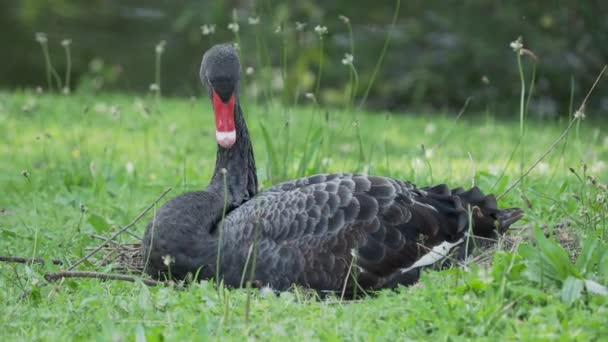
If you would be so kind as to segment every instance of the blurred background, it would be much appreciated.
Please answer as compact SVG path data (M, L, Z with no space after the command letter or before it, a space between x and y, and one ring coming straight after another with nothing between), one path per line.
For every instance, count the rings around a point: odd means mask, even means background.
M490 1L484 0L450 1L341 0L325 1L299 0L295 1L107 0L5 0L0 3L0 41L2 45L2 62L0 66L0 89L41 88L64 88L69 67L71 92L110 92L149 93L160 75L159 87L163 95L188 97L200 95L202 90L197 75L202 53L214 43L229 41L238 42L243 61L244 79L241 90L257 102L276 97L291 105L308 100L305 93L314 93L317 101L329 106L343 106L351 101L358 105L364 97L368 109L448 111L459 110L470 96L469 111L515 116L520 90L518 62L510 43L522 35L524 47L537 56L523 55L521 62L527 85L534 75L534 93L530 105L530 115L542 118L568 116L571 96L578 104L608 58L608 2L598 0L572 1ZM598 92L590 104L598 116L608 111L608 93ZM367 89L386 42L389 41L372 87ZM46 68L50 64L56 73L48 82Z

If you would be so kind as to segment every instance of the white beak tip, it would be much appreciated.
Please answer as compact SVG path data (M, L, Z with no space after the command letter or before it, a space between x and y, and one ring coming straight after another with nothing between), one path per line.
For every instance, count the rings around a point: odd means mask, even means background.
M229 148L233 146L236 141L236 133L234 129L233 131L227 132L222 132L216 131L216 140L219 145L224 148Z

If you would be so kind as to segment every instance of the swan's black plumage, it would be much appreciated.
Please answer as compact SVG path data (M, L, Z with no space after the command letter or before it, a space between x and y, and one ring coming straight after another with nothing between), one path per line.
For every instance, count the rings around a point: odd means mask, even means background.
M322 174L281 183L256 195L257 182L252 148L240 107L236 104L237 139L235 145L227 149L219 146L214 176L207 190L183 194L165 203L148 227L143 241L147 272L155 277L168 275L181 279L188 273L198 273L199 278L221 277L229 286L240 286L245 270L249 273L255 264L253 280L258 284L282 290L296 284L320 290L339 291L345 286L348 292L356 285L364 289L379 289L417 281L419 269L412 267L435 246L462 241L469 226L467 208L472 208L472 224L474 234L489 237L502 232L523 215L519 209L497 209L495 197L484 195L475 187L467 191L460 189L451 190L445 185L419 189L410 183L386 177L346 174ZM204 56L200 77L210 90L220 88L227 98L238 89L238 61L234 50L229 44L212 47ZM215 274L215 266L219 256L221 274ZM220 242L220 229L224 235ZM221 217L226 208L225 220ZM219 243L221 252L217 255Z

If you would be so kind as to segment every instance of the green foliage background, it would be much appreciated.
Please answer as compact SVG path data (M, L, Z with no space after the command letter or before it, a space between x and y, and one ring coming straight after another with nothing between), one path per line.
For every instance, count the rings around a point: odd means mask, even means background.
M60 40L67 38L72 39L74 77L79 87L88 89L145 92L154 80L154 46L161 40L168 41L162 65L163 93L184 96L196 95L201 89L195 76L202 52L213 43L236 39L226 26L235 18L240 25L239 38L246 66L253 66L262 81L254 90L258 95L273 89L272 82L283 71L287 76L281 90L285 102L297 102L301 95L313 89L320 53L324 54L324 67L319 100L328 104L342 105L350 71L340 63L344 54L350 50L347 26L337 17L341 14L350 18L355 43L354 64L360 70L361 82L357 96L362 96L382 47L395 10L396 1L339 0L335 1L193 1L125 1L26 0L0 2L0 41L3 45L3 61L0 65L0 87L8 88L44 86L44 61L34 37L36 32L47 32L53 63L61 75L66 67ZM468 97L474 97L469 107L477 112L488 110L498 114L509 113L505 99L514 98L519 92L517 71L509 44L519 36L524 36L524 44L538 56L538 80L531 108L531 114L543 117L567 115L570 92L582 93L608 59L608 22L602 14L608 13L608 3L604 1L496 1L470 0L466 1L402 1L389 49L367 103L370 107L383 109L431 107L435 109L459 109ZM317 25L328 26L328 32L322 53L313 29ZM608 109L608 96L603 95L589 105L605 113ZM216 33L210 36L202 36L200 26L204 24L216 24ZM248 25L248 18L260 17L259 25ZM303 31L295 30L295 21L307 24ZM280 34L274 32L280 24L283 28Z

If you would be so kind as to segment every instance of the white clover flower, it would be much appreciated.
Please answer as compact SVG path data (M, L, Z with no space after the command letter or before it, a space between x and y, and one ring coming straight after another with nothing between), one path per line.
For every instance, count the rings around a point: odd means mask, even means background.
M70 46L72 41L70 40L72 39L64 39L61 41L61 45L65 47L66 47Z
M246 68L246 74L249 75L253 75L255 71L256 70L252 67L250 66Z
M353 55L349 53L345 53L343 58L342 60L342 64L347 65L352 65L354 60L354 56Z
M517 53L521 53L521 51L523 48L523 42L521 37L518 37L516 40L510 43L510 47Z
M233 22L228 25L228 29L234 33L240 32L239 31L239 24L235 22Z
M316 33L321 37L329 32L326 26L317 25L314 29L315 33Z
M347 17L343 15L339 15L339 18L343 23L348 24L350 23L350 19Z
M259 24L260 20L259 16L255 16L257 17L249 17L248 20L248 24L252 25L256 25Z
M299 31L303 31L307 24L306 23L302 23L302 22L297 21L295 22L296 30Z
M203 35L210 35L214 33L215 33L215 25L213 24L205 24L200 27Z
M35 35L35 37L36 41L42 44L46 44L48 40L46 33L41 32L37 32Z
M164 52L164 48L166 44L166 42L165 40L161 40L156 46L155 48L156 54L162 54Z

